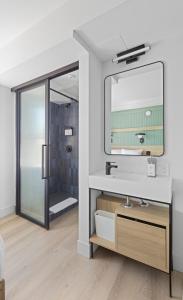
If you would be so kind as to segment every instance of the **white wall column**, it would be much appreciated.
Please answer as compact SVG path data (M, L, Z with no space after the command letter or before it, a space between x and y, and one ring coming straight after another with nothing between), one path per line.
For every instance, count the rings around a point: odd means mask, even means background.
M0 152L0 166L1 170L0 175L0 218L1 218L9 214L14 212L15 206L15 115L14 117L15 111L15 106L14 95L9 88L4 87L0 85L0 135L1 139Z

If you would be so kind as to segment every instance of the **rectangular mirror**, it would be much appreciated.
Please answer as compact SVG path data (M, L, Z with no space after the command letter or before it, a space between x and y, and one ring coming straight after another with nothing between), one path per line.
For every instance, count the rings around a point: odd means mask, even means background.
M147 65L119 73L113 74L105 78L105 152L108 154L133 155L144 155L161 156L164 152L164 123L163 74L163 62L156 62Z

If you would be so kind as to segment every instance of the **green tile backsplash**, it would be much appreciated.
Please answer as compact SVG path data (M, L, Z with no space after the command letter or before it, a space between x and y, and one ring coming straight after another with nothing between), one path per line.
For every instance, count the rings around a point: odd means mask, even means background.
M129 132L112 132L112 144L117 145L129 146L133 146L140 145L139 141L135 135L138 131L138 128L150 126L163 126L163 105L159 105L157 106L147 107L143 108L126 110L114 112L111 113L112 117L111 118L111 128L114 129L137 128L137 131ZM142 130L146 133L145 140L143 145L163 145L163 129L159 129L157 130ZM151 116L147 117L145 113L148 109L152 112Z

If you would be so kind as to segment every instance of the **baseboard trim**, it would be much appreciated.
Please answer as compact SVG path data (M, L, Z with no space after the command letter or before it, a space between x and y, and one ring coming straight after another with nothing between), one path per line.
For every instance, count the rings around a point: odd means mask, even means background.
M173 253L173 269L176 271L183 273L183 263L182 256L181 253L178 257L178 255L174 255Z
M8 207L2 208L0 208L0 218L2 218L8 215L15 213L15 205L13 205Z
M88 243L78 240L77 243L77 250L78 254L79 254L88 258L92 257L91 256L91 247L90 243Z

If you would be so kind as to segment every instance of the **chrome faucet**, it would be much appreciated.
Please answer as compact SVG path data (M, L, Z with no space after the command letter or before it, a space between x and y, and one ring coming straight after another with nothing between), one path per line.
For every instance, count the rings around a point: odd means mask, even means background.
M111 175L111 169L114 168L118 168L118 166L113 164L116 162L106 162L106 168L105 166L106 171L106 175Z

